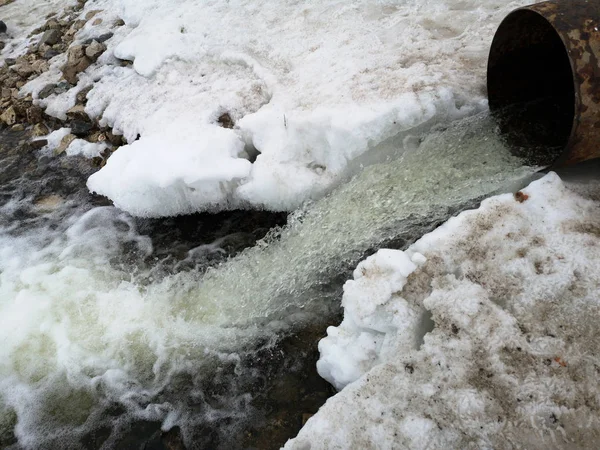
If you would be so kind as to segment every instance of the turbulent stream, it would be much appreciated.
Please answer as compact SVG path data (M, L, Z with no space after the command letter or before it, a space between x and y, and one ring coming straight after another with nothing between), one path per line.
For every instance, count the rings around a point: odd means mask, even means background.
M300 428L302 413L313 413L332 391L314 373L316 342L328 324L339 322L341 285L359 260L382 246L402 248L452 215L493 193L518 188L530 180L537 168L529 167L507 151L486 113L445 127L438 125L423 138L416 136L393 139L381 145L379 151L391 155L387 162L367 167L346 184L289 216L263 212L238 212L150 221L135 219L87 193L84 180L93 171L86 160L40 157L16 144L19 136L1 135L0 200L0 448L228 448L276 448Z

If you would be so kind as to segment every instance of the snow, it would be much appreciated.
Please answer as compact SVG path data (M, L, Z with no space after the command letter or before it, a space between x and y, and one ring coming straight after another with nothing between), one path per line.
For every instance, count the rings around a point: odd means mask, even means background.
M43 148L47 151L53 151L58 148L61 143L62 139L66 136L70 134L71 130L70 128L63 127L52 132L46 136L39 138L47 140L47 145Z
M167 151L174 144L162 135L153 140L151 146L138 141L130 145L128 149L121 148L108 160L111 170L98 172L88 180L88 185L92 191L103 192L103 188L112 191L116 206L122 207L130 199L132 203L127 209L133 214L143 216L160 207L165 216L195 211L188 206L200 202L214 209L227 209L227 199L224 194L230 187L249 174L252 164L245 158L235 158L244 148L243 142L233 133L218 127L208 129L181 135L176 153L171 154Z
M294 440L287 442L285 449L400 448L555 448L592 448L595 444L600 414L597 380L597 360L600 338L594 319L600 310L598 291L600 284L600 204L571 191L553 172L521 191L528 197L521 203L511 193L486 199L479 209L461 213L405 250L381 250L358 265L353 279L344 285L344 322L328 329L328 336L320 342L319 373L341 390L312 417Z
M93 143L89 142L83 139L74 139L71 143L66 149L66 153L68 156L81 155L87 158L91 158L100 156L104 150L108 149L108 144L104 143L105 142Z
M100 9L103 22L97 30L89 23L77 34L75 43L109 30L115 33L100 60L81 75L77 89L94 82L85 112L124 135L131 145L119 149L119 156L90 178L89 189L110 198L120 208L140 216L163 216L205 210L240 208L294 209L306 200L318 198L359 169L362 161L387 139L428 123L452 120L486 108L484 74L489 42L498 23L508 11L525 3L495 0L455 2L450 0L431 2L359 1L349 4L335 0L297 3L291 0L259 3L243 0L226 2L101 0L87 2L83 12ZM42 102L49 113L61 118L74 99L72 91ZM234 129L219 130L218 117L227 112L235 123ZM203 164L180 164L193 152ZM125 20L126 26L111 27L117 15ZM204 177L206 160L216 176ZM117 58L133 61L131 66L122 66ZM35 95L41 86L25 86ZM134 178L122 177L134 170Z
M321 357L317 364L319 374L339 389L356 380L380 361L379 355L386 340L387 333L402 334L402 339L395 336L396 340L402 341L405 351L409 350L417 344L419 321L422 311L402 299L393 302L389 302L394 293L400 292L406 283L408 276L416 270L416 263L424 263L424 257L417 252L412 259L403 251L383 249L359 264L354 272L354 279L345 284L342 305L345 311L344 322L338 327L329 327L327 338L320 341L319 348Z
M15 58L25 53L31 44L37 42L39 35L29 37L29 34L35 29L43 24L47 15L59 11L76 4L76 0L45 0L41 2L37 0L18 0L2 7L0 11L0 19L6 23L8 40L4 49L0 51L1 61L5 58Z
M89 158L98 157L109 147L107 143L103 142L93 143L87 141L83 139L74 139L65 150L66 154L70 156L80 155ZM71 133L71 128L64 127L50 133L46 136L39 138L47 140L47 145L43 147L42 152L51 155L60 145L63 138Z

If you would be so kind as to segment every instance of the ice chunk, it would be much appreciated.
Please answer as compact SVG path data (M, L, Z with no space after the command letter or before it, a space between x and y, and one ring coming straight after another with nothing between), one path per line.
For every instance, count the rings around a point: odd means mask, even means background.
M249 174L251 163L239 155L244 151L244 144L233 131L213 126L208 126L198 129L187 129L176 126L166 127L161 134L155 134L118 149L107 162L107 170L97 172L88 179L88 186L91 191L112 198L116 206L126 209L139 216L174 215L197 211L197 205L202 203L206 208L227 209L232 187Z

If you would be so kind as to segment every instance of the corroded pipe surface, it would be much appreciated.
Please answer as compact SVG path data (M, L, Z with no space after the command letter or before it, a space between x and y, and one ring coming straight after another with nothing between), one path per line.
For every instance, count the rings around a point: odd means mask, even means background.
M488 93L490 110L496 115L501 116L500 123L501 130L512 144L539 152L548 152L546 163L558 165L565 165L600 157L600 0L553 0L517 9L508 15L500 25L493 40L488 61ZM552 153L549 149L555 149L557 153Z

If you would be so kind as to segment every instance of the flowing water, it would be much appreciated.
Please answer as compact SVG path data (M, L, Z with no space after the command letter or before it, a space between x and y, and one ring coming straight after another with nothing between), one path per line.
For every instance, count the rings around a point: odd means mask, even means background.
M274 433L279 409L317 408L330 392L313 376L316 341L327 325L339 320L341 287L358 261L381 246L402 248L455 213L496 192L516 189L527 183L537 170L511 154L496 133L496 125L484 114L430 132L426 135L386 141L379 150L392 155L387 163L370 166L328 196L292 214L284 227L281 215L236 212L216 219L208 215L155 222L136 220L86 193L83 183L92 170L79 160L54 160L2 150L0 238L0 448L178 448L183 441L188 448L278 447L290 435ZM249 247L271 227L264 239Z

